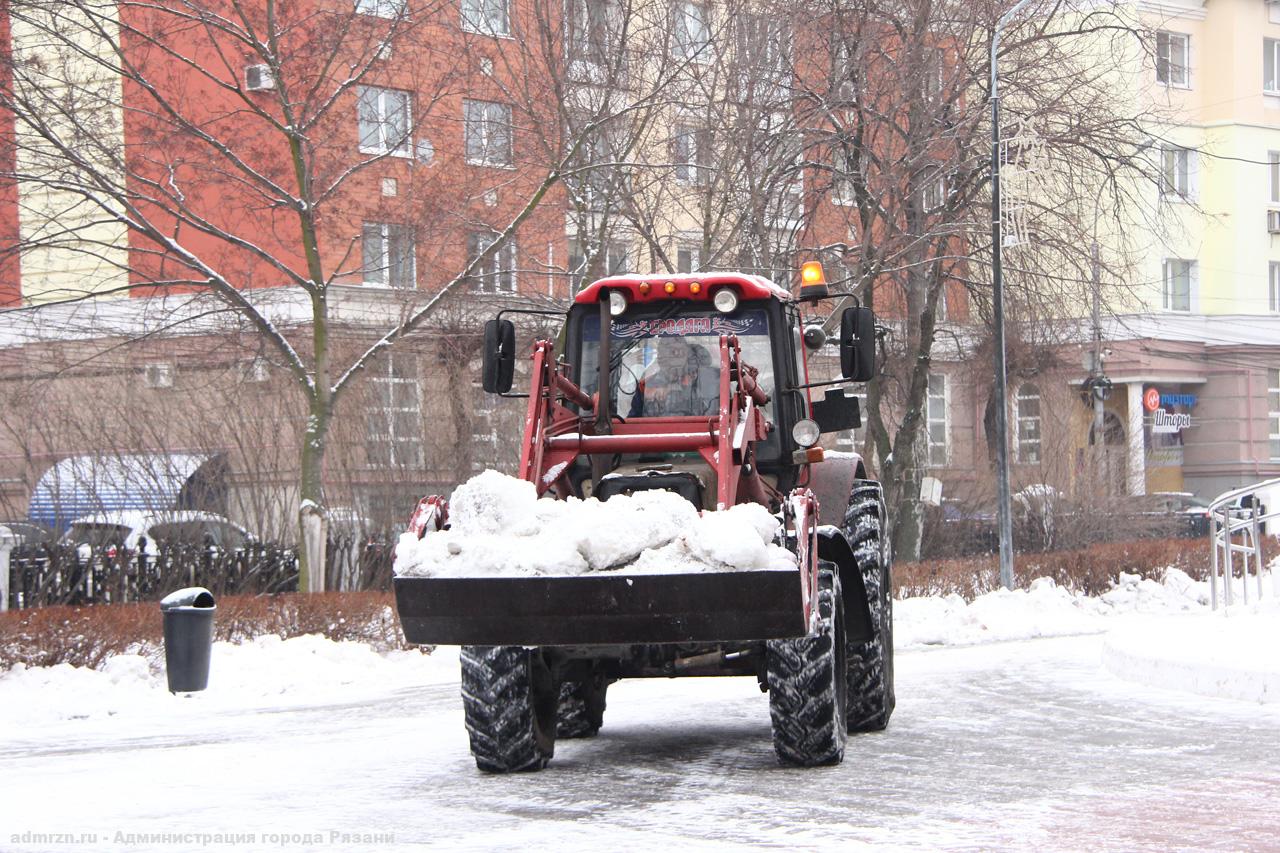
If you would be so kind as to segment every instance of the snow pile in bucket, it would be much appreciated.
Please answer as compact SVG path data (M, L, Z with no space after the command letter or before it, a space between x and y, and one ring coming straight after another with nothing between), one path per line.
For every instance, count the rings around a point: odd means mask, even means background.
M456 489L449 505L450 530L431 532L418 541L411 532L402 535L397 546L395 572L402 576L456 577L566 575L624 569L629 574L707 572L740 569L795 569L795 557L774 542L781 523L761 505L738 505L726 511L701 513L679 494L656 490L616 496L607 501L539 499L532 483L487 470Z

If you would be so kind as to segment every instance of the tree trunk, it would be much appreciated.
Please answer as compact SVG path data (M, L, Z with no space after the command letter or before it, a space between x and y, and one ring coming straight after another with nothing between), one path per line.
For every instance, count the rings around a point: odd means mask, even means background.
M299 510L300 549L299 554L299 592L324 592L327 537L327 516L323 493L323 463L325 451L325 436L328 426L328 416L316 413L317 403L313 402L301 454L301 500Z

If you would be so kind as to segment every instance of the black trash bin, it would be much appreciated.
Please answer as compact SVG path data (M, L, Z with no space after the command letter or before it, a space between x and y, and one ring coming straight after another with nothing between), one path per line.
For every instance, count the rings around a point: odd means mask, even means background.
M172 693L201 691L207 687L208 681L216 606L214 597L210 591L200 586L176 590L159 602L162 613L168 687Z

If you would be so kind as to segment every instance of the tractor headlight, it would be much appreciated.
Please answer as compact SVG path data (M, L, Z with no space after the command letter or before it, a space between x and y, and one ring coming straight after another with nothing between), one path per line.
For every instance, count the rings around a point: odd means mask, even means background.
M609 294L609 310L611 315L616 317L622 315L626 310L628 306L628 301L626 296L622 291L616 290L611 290Z
M808 448L816 444L820 436L820 429L818 425L814 420L808 419L801 419L794 424L792 431L792 436L795 443L801 447Z
M718 290L713 297L713 302L716 309L725 314L732 313L738 307L739 299L736 291L730 287L725 287Z

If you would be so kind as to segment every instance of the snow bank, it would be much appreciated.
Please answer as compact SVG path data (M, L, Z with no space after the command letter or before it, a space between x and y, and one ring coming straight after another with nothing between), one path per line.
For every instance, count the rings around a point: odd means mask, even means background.
M386 694L427 683L450 683L458 679L457 649L437 650L429 655L416 650L380 653L363 643L329 640L316 634L283 640L273 635L238 644L219 642L213 645L209 686L203 693L169 695L162 661L154 665L141 655L118 655L107 659L100 671L68 664L29 668L19 665L0 674L0 730L15 731L19 728L68 719L93 719L158 712L164 714L337 703Z
M1049 578L1036 579L1027 590L997 590L967 602L958 595L910 598L895 602L894 621L895 647L900 649L926 645L958 645L1099 632L1108 629L1110 616L1138 613L1176 613L1203 609L1209 598L1208 582L1197 582L1178 569L1169 569L1162 583L1123 573L1112 590L1095 598L1059 587Z
M1180 690L1197 694L1262 703L1280 703L1280 600L1273 596L1258 603L1181 616L1151 617L1123 625L1104 638L1103 666L1119 677L1151 686Z
M780 522L759 505L740 505L724 511L699 514L693 504L673 493L655 490L616 496L607 501L538 499L533 484L487 470L456 489L450 503L450 530L430 532L419 541L410 532L401 536L396 551L395 574L405 576L462 577L541 575L574 575L625 568L627 574L701 572L740 569L795 569L794 557L774 542Z

